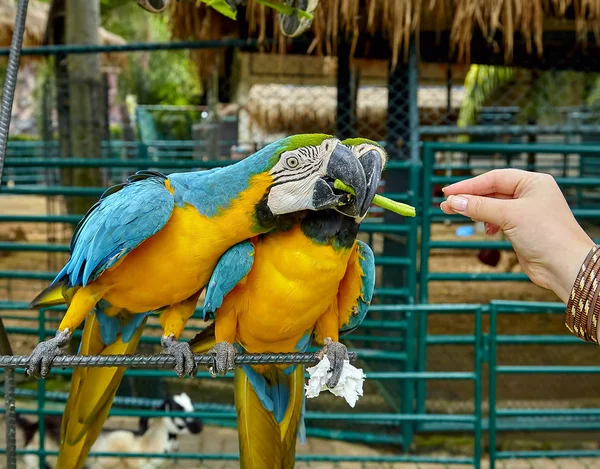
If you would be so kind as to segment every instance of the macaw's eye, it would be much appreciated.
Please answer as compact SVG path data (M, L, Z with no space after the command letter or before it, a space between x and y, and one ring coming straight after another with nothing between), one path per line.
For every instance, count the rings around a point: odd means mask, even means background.
M298 168L299 162L298 158L294 156L291 156L287 158L285 162L288 167L292 169Z

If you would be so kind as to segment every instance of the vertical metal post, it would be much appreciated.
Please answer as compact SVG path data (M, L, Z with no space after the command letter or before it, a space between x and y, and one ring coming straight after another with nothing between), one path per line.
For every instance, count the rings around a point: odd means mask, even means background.
M15 90L26 19L28 0L19 0L11 44L0 110L0 188L1 186L5 158ZM7 469L16 469L16 416L15 393L15 375L13 369L5 369L5 410ZM12 348L2 320L0 317L0 353L12 355Z
M39 450L39 469L46 469L45 433L45 414L44 409L45 405L46 379L40 379L37 383L37 403ZM39 341L42 342L46 339L45 330L45 310L40 308L38 315L38 321Z
M418 208L420 155L419 136L418 81L418 69L416 49L413 41L410 46L409 55L408 85L409 103L409 141L410 159L408 195L410 204ZM407 268L407 285L410 292L408 300L408 304L415 304L417 292L417 238L418 224L416 217L407 220L409 227L407 243L407 252L410 262ZM406 350L406 360L405 371L411 372L415 370L415 354L416 342L415 338L416 322L414 312L406 312L406 318L407 326L405 338ZM403 380L402 399L402 411L406 416L414 411L414 404L415 386L418 381L412 378ZM406 421L402 427L404 447L410 449L416 424L415 422Z
M474 465L475 469L480 469L481 465L482 447L481 449L482 429L482 356L483 343L482 332L482 308L478 307L475 313L475 338L474 347L475 365L474 369L475 373L474 386L474 412L475 416L474 435Z
M338 52L337 83L336 131L337 136L342 139L347 138L354 137L355 127L356 93L357 91L353 85L353 74L351 69L350 56L350 44L344 38L340 38L337 47Z
M15 373L14 369L4 369L5 380L4 384L5 388L5 416L6 438L6 447L7 469L17 469L16 458L16 415L15 392ZM0 354L5 355L12 355L13 353L3 322L0 317Z
M406 161L409 157L409 148L411 140L410 103L411 96L409 86L409 64L402 60L398 60L397 66L388 70L388 98L386 144L386 148L390 161ZM409 270L406 266L392 265L384 265L382 269L382 283L384 288L395 289L409 285ZM405 169L388 169L385 173L385 193L407 193L410 189L409 172ZM399 258L410 258L412 254L409 250L410 233L404 238L386 234L384 238L383 256ZM409 380L402 380L395 383L394 394L399 395L399 406L402 412L408 415L413 412L412 392L411 387L415 385ZM405 421L401 425L404 452L408 452L411 445L413 422ZM408 336L415 332L408 329L402 332L404 336L403 346L407 357L403 364L402 371L413 371L409 362L410 354L407 348L412 346ZM385 211L383 215L385 224L407 225L409 222L406 217L402 217L390 211ZM395 320L408 319L405 312L400 312L385 318ZM400 299L392 297L383 297L381 302L390 303L397 303ZM410 292L406 302L411 303Z
M490 469L495 469L496 455L496 350L497 344L496 340L497 328L497 311L496 307L493 303L490 307L489 342L489 397L488 423L489 443L489 455Z
M432 190L431 180L434 157L434 151L425 143L423 146L422 193L421 218L421 252L420 267L419 290L420 303L425 304L428 302L428 279L429 245L431 225L431 216L430 212L431 208ZM417 371L425 371L426 365L427 313L421 312L418 319L418 334ZM426 382L420 379L417 383L417 413L424 413L425 407Z

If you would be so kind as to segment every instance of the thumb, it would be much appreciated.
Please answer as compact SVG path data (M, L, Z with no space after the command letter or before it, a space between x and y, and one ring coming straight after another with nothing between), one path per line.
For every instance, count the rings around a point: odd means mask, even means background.
M486 222L501 227L506 224L507 205L510 200L470 195L450 195L447 200L447 204L454 212L470 218L475 221L482 222Z

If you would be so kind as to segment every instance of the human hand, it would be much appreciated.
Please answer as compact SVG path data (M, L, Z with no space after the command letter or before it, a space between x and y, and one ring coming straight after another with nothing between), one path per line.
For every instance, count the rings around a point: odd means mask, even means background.
M447 214L459 213L476 221L485 222L486 233L491 236L502 230L512 244L522 269L535 284L553 291L566 303L579 269L594 243L576 221L559 187L553 177L547 174L511 169L491 170L479 176L447 186L443 191L447 199L441 205L441 209Z

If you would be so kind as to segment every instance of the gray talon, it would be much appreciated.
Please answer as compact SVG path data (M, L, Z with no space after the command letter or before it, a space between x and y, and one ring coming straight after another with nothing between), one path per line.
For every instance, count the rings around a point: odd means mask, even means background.
M228 371L234 369L236 351L231 343L225 341L219 342L208 352L213 355L213 362L209 369L212 377L216 377L218 375L224 376Z
M334 388L338 383L341 376L345 360L349 360L346 346L341 343L332 341L330 337L324 340L324 347L316 354L320 361L324 357L325 353L330 361L331 367L328 371L332 373L332 375L326 383L329 388Z
M25 372L27 376L31 376L37 378L45 378L49 374L52 362L55 357L63 354L61 348L68 344L71 337L71 332L67 329L61 331L57 331L55 337L46 341L39 343L30 356L28 367Z
M176 363L174 369L178 376L182 378L188 375L195 377L197 373L197 366L192 352L188 342L178 342L173 335L169 336L164 336L161 338L161 342L163 353L171 355L175 358Z

